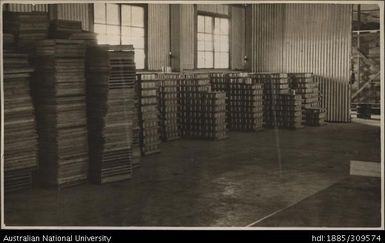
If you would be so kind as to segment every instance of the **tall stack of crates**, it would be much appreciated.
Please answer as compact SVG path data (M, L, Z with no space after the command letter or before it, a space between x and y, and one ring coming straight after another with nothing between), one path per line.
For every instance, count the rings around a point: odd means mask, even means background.
M260 74L260 77L264 79L264 123L266 127L293 128L302 128L302 97L299 95L295 95L295 93L290 91L289 87L288 74L284 73L271 73L269 74Z
M225 92L211 91L209 76L206 74L187 74L180 80L179 93L179 122L181 135L184 137L197 138L204 138L216 140L227 138L226 117L226 97Z
M132 165L133 163L133 168L136 168L140 166L141 156L142 155L141 148L141 138L140 140L141 132L141 127L139 118L140 110L140 85L137 78L136 77L134 84L134 94L133 98L134 102L134 108L135 114L133 118L133 142L132 146L133 160Z
M289 85L290 89L294 90L296 95L301 95L302 99L303 125L304 124L312 126L316 126L316 124L324 124L324 119L326 115L326 111L320 107L319 92L318 84L315 80L312 73L289 73Z
M159 143L160 145L159 122L158 111L157 84L159 81L158 75L155 73L142 73L137 75L137 79L139 83L140 107L139 119L140 127L140 135L141 151L143 155L147 155L160 152Z
M38 163L38 139L36 127L35 113L30 92L30 78L34 69L29 65L27 55L5 51L4 56L4 124L4 188L6 192L20 190L28 188L32 185L32 173L37 169Z
M326 114L325 110L321 108L315 107L309 107L311 108L306 108L304 113L303 113L305 117L305 125L310 126L321 126L326 124L325 122Z
M261 129L263 125L263 85L254 75L245 73L246 74L229 74L227 79L229 79L227 96L228 100L228 120L230 130L249 131L257 131Z
M229 131L230 127L230 112L229 85L229 73L225 73L221 72L222 73L210 73L210 79L211 89L212 91L216 91L225 92L226 96L226 118L227 128Z
M85 50L82 41L66 40L43 40L36 43L36 55L34 58L34 62L36 69L33 80L33 95L37 119L39 139L39 146L40 178L46 185L50 184L60 188L81 183L86 181L88 177L88 143L87 134L85 72Z
M203 100L202 112L203 128L202 133L203 131L202 137L215 140L219 140L227 138L226 115L226 95L224 92L214 91L209 91L211 92L204 93Z
M179 138L178 119L178 90L179 74L167 74L159 74L158 91L158 100L159 116L159 120L160 136L163 141L169 141L174 140Z
M96 46L87 48L87 109L90 161L90 174L92 182L101 183L118 181L131 178L132 174L132 167L133 119L137 114L134 107L134 91L135 74L134 51L132 45L126 46L110 46Z
M48 13L44 12L3 12L4 28L4 33L9 33L14 35L16 43L16 48L20 51L24 51L28 52L32 50L35 45L36 41L47 39L50 25Z
M372 107L372 105L370 104L358 104L357 107L357 118L370 119L371 119Z
M302 121L302 103L300 95L290 94L279 94L276 98L272 107L272 112L275 117L274 124L273 122L273 127L286 128L303 128Z

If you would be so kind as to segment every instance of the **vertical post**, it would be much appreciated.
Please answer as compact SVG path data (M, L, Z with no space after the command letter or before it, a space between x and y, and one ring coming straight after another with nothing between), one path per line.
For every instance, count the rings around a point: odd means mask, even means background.
M360 51L360 32L359 32L361 29L361 6L359 3L357 10L358 20L358 24L357 41L357 50ZM361 73L361 65L360 61L361 57L362 56L358 55L358 61L357 59L358 66L357 77L358 85L358 89L362 88L361 87L361 81L360 77ZM359 100L359 97L358 98Z

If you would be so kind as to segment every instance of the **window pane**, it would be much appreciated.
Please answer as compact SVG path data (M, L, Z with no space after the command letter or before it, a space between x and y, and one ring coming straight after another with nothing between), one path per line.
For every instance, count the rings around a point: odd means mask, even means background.
M229 40L228 36L218 35L220 36L215 36L215 51L228 52L229 50Z
M199 33L197 35L197 40L200 41L204 41L205 40L204 37L205 39L205 34Z
M132 43L134 47L136 50L137 48L144 49L144 38L142 37L134 37L131 39L132 41L131 45Z
M132 16L131 21L132 21L131 25L133 26L144 27L144 7L132 6Z
M197 61L197 67L200 68L204 68L205 66L204 56L204 52L198 52Z
M205 62L205 68L212 68L213 66L213 53L211 52L205 52L205 58L204 56Z
M95 23L106 23L105 8L105 4L103 3L95 3L94 6L94 19Z
M98 34L105 34L106 32L106 26L103 24L94 24L94 32Z
M120 24L119 17L119 6L116 4L106 4L107 6L107 24L119 25Z
M132 33L131 35L131 29L130 27L122 26L121 29L122 33L121 31L122 36L131 37Z
M213 49L213 36L210 34L205 34L204 38L205 44L205 50L209 50L212 51Z
M94 32L98 34L97 35L98 44L106 44L106 26L101 24L94 24Z
M132 10L131 6L127 5L122 5L121 7L122 21L122 25L132 26L131 25L131 10Z
M197 50L199 51L203 51L204 49L204 43L206 42L198 40L197 45Z
M227 52L218 52L216 53L215 54L215 68L228 68L229 66L229 53Z
M145 54L143 49L136 49L135 52L135 56L136 68L139 69L144 69L145 67Z
M107 26L107 43L113 45L119 45L120 43L120 27L118 26Z
M197 25L198 29L198 32L204 32L204 18L205 20L204 16L202 16L198 15L198 21Z
M220 34L221 19L219 18L215 18L215 22L214 25L215 23L214 29L214 33L216 34Z
M221 41L218 35L215 35L214 38L214 50L216 51L220 51L221 49Z
M131 37L126 35L122 35L121 37L122 45L127 45L132 44L133 41L132 41Z
M144 28L137 28L133 27L131 30L131 33L133 37L144 37Z
M106 26L107 32L107 34L110 35L118 35L119 37L120 33L120 27L118 26L108 25Z
M212 17L205 16L205 32L208 33L212 33Z
M222 34L226 34L226 36L229 32L229 23L228 19L224 18L222 18L220 22L220 33Z

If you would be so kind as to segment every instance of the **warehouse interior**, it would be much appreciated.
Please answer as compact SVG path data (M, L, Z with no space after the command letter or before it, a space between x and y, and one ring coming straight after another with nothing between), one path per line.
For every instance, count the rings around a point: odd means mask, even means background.
M383 4L282 3L278 4L156 4L111 3L18 4L2 4L3 31L2 68L2 132L4 136L3 164L4 172L4 226L216 227L382 227L383 159L381 155L381 129L383 72L381 37Z

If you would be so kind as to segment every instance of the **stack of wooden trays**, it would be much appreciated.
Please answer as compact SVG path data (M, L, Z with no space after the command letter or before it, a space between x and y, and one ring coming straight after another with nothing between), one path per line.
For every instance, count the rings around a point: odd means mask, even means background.
M39 144L40 178L45 185L53 185L59 188L79 184L85 182L88 177L88 149L86 119L85 84L85 70L84 59L85 51L81 41L65 40L43 40L36 43L36 55L34 58L34 62L36 69L33 80L33 96L36 109L39 139Z
M92 46L97 45L97 38L95 33L86 31L81 31L83 32L79 32L73 33L71 34L68 39L73 40L83 40L85 45L88 46Z
M263 125L263 83L258 81L258 79L251 74L241 74L231 74L227 77L229 78L227 97L228 95L228 121L230 130L247 131L257 131L262 129Z
M201 108L203 105L203 100L204 94L210 91L210 85L209 80L205 79L198 79L197 75L191 74L187 74L181 77L179 85L179 108L178 117L179 127L180 133L182 137L202 137L203 121L202 119Z
M179 139L178 120L177 111L178 113L178 90L179 74L167 74L159 74L158 91L159 126L160 130L161 139L164 141L169 141Z
M80 21L64 20L52 20L50 24L50 31L49 35L51 38L62 39L69 39L70 36L75 33L81 33L82 31L82 24Z
M159 124L158 110L157 89L157 84L159 81L158 75L154 73L142 73L137 75L137 79L139 83L140 99L140 106L139 121L141 130L140 137L141 147L141 151L143 155L148 155L160 152L159 143L160 145Z
M132 45L124 46L114 46L106 45L102 46L87 47L87 106L88 128L90 156L90 175L92 182L99 183L113 182L128 179L132 177L132 168L133 155L132 151L133 137L133 119L137 114L134 105L134 92L135 75L134 50Z
M362 103L357 105L357 118L370 119L371 119L372 107L372 105L370 104L364 104Z
M203 100L203 104L201 112L203 120L202 127L203 127L202 132L202 137L215 140L219 140L228 138L227 133L226 110L226 96L225 92L215 91L204 93Z
M180 131L183 137L213 139L217 140L227 138L226 119L226 97L225 92L211 91L210 79L207 74L188 74L183 77L180 82L179 93L179 111L178 113L179 117Z
M280 95L285 94L289 94L290 92L288 81L288 75L285 73L263 73L261 74L254 74L258 79L263 81L264 87L264 94L263 98L264 110L264 126L269 127L281 127L283 126L278 126L279 120L278 114L276 114L276 110L275 106L277 102L280 102Z
M4 52L4 84L4 162L5 182L4 187L6 192L24 189L30 187L32 183L32 174L38 165L37 159L38 141L34 111L30 90L30 78L33 71L29 64L27 55Z
M19 51L29 51L33 48L36 41L45 39L48 37L49 23L49 18L48 13L42 12L3 12L4 26L4 33L10 33L14 35L16 42L16 46Z
M268 126L272 127L287 128L303 128L302 119L302 98L300 95L290 94L280 94L275 97L273 102L270 107L271 108L270 113L270 117L274 118L267 122Z
M310 108L306 108L305 111L304 116L305 114L305 121L306 121L305 125L312 126L320 126L325 125L326 112L325 109L320 108L316 107L312 107Z
M4 49L13 50L15 47L15 39L13 34L5 33L3 33L3 47Z
M314 80L313 75L312 73L289 73L289 88L296 91L295 92L296 94L301 95L302 99L302 103L303 119L304 117L303 123L305 124L307 123L306 118L307 116L305 114L307 108L313 108L313 107L317 108L320 106L319 99L319 94L318 83ZM310 123L312 123L311 120Z
M141 144L140 140L141 128L139 120L140 108L140 95L139 97L140 90L140 86L138 81L135 77L134 88L134 94L133 98L134 102L134 110L135 114L133 117L133 141L132 148L133 158L132 162L133 168L136 168L140 166L141 154Z

